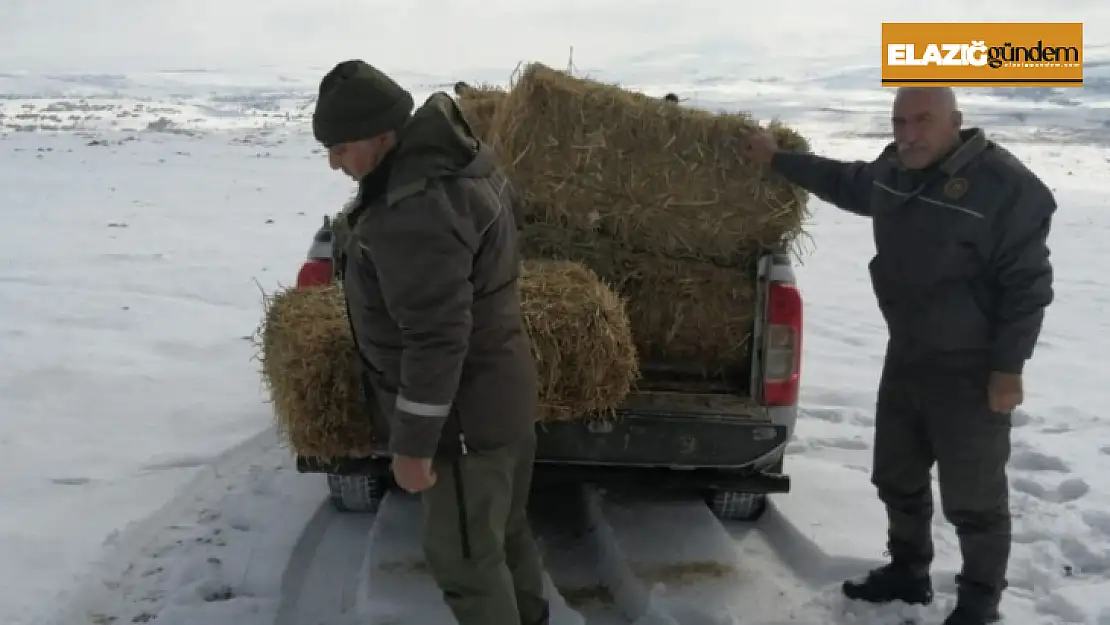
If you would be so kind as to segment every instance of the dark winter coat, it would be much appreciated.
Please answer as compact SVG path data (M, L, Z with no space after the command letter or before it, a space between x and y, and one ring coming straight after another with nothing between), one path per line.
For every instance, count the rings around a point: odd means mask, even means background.
M1045 309L1053 300L1053 272L1046 243L1056 203L1049 189L1008 151L988 140L979 128L961 132L962 144L937 166L916 172L900 167L893 143L874 161L843 162L808 154L780 152L772 160L772 169L827 201L856 214L871 217L877 253L868 265L873 287L890 333L890 356L908 361L975 362L1001 372L1020 373L1033 352L1041 329Z
M516 194L496 166L490 149L476 140L450 97L440 92L418 109L399 135L399 144L379 167L361 183L359 199L348 217L352 232L343 279L353 330L371 373L372 386L389 418L391 453L427 458L458 453L464 444L474 449L495 449L522 439L534 427L537 399L536 369L522 320L517 283L520 265L515 217Z

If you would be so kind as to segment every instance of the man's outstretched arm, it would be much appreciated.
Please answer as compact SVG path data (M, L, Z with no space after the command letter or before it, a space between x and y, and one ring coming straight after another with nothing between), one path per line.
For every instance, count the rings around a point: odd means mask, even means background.
M846 162L806 153L777 150L771 158L770 167L792 183L805 189L822 199L843 209L862 216L871 216L870 200L873 186L872 163L862 161Z

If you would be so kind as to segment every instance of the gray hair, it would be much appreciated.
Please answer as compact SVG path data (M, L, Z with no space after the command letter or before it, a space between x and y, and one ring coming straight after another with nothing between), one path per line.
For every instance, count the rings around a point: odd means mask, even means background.
M917 94L928 95L935 98L943 107L945 113L951 113L959 110L957 97L954 90L950 87L898 87L895 97L895 101L912 94Z

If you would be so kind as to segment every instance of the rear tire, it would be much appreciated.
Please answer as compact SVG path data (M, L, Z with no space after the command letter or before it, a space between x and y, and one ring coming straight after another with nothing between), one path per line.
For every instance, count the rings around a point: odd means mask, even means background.
M767 494L730 491L718 491L710 494L706 501L712 512L720 519L724 521L736 521L753 522L759 519L767 509Z
M341 512L370 513L376 513L384 496L389 490L391 485L389 480L384 477L365 475L341 475L327 474L327 481L330 494L330 500L334 508Z
M768 494L752 493L736 491L715 491L708 494L707 503L714 514L723 521L755 522L766 512L768 501ZM782 474L785 461L785 453L771 465L764 470L772 474Z

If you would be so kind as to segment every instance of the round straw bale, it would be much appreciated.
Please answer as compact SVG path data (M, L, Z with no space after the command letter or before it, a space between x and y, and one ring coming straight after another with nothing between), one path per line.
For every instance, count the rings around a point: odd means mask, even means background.
M324 458L368 456L371 450L371 407L365 406L355 367L356 354L347 319L342 290L333 286L307 289L289 288L268 296L263 323L259 330L262 376L272 398L277 431L299 454Z
M525 262L520 279L521 306L539 376L540 420L563 420L610 412L622 403L639 377L637 355L623 301L589 269L576 262L538 260Z

